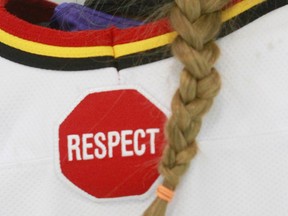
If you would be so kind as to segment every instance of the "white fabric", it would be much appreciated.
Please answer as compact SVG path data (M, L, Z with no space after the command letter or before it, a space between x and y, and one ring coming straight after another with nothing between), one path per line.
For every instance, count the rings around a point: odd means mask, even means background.
M220 94L216 99L211 111L206 115L199 137L199 152L179 187L175 198L168 208L168 216L189 216L193 215L206 216L221 216L225 215L242 216L287 216L288 212L288 171L288 112L288 85L287 62L288 52L288 6L270 13L219 41L222 51L222 56L216 67L221 71L223 86ZM142 66L126 69L117 74L116 70L112 68L83 72L57 72L30 68L0 58L0 216L7 216L77 216L81 215L126 216L140 216L144 209L152 202L153 196L141 201L136 200L101 203L94 202L81 196L62 183L55 173L53 154L53 133L58 121L80 95L88 89L123 84L136 84L152 95L164 106L169 108L171 98L178 84L178 76L182 66L173 58Z

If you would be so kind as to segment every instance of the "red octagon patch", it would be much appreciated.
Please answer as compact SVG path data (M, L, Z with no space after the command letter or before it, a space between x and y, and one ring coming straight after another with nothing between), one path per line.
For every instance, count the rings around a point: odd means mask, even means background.
M117 198L131 196L141 195L148 191L159 175L157 169L157 165L161 157L164 144L163 126L166 120L166 115L149 100L135 89L120 89L93 93L86 96L73 110L61 124L59 128L59 141L58 145L59 155L58 165L62 174L77 188L96 198Z

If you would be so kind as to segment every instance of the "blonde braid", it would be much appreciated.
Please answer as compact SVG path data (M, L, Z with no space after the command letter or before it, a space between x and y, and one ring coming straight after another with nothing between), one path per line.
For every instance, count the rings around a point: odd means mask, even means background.
M166 133L168 144L165 149L159 167L159 172L163 175L164 179L163 185L171 190L175 190L179 182L180 178L187 170L190 162L197 152L196 137L201 127L202 117L210 108L216 95L219 92L221 83L219 74L213 66L219 55L219 50L217 46L213 41L219 32L221 25L221 10L230 0L175 0L175 3L171 11L170 20L173 28L178 32L178 36L172 44L172 52L185 66L182 72L180 80L180 87L176 92L172 100L172 115L168 121L166 127ZM164 216L166 211L167 202L158 197L145 212L143 216Z

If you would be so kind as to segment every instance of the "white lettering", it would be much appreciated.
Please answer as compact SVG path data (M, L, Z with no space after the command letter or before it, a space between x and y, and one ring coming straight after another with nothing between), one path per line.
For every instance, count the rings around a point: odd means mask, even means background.
M121 144L122 156L125 157L133 156L133 151L130 150L129 152L127 149L127 145L131 145L132 144L132 140L127 139L126 135L132 135L133 133L133 131L131 130L125 130L121 131Z
M123 157L131 157L135 155L139 156L143 156L145 154L156 154L156 137L160 130L159 128L150 128L146 129L128 130L114 131L110 131L107 133L99 132L95 133L72 134L67 136L68 161L79 160L91 160L95 158L98 159L110 158L122 156ZM117 148L117 152L121 151L120 155L115 155L115 150Z
M158 133L161 131L157 128L149 128L151 129L147 129L146 132L146 133L150 134L150 152L151 154L155 154L155 139L156 133Z
M88 143L87 139L89 139L93 138L93 134L91 133L87 134L83 134L82 139L82 141L83 145L82 143L83 156L83 160L90 160L94 158L93 155L94 154L88 154L88 149L92 148L93 146L93 144L92 143Z
M141 148L139 148L139 144L138 142L139 138L139 134L141 138L145 138L145 131L143 129L139 129L135 131L134 134L134 140L133 138L134 145L134 149L135 153L137 156L141 156L144 155L144 154L146 150L146 148L145 144L141 144Z
M76 153L76 158L77 160L81 160L81 155L79 145L80 147L80 137L77 135L68 135L67 139L68 155L68 160L71 161L73 160L73 151L77 152Z
M120 136L118 132L116 131L110 131L112 132L108 132L108 152L109 158L112 158L113 156L113 148L119 145L120 143Z
M101 159L105 158L107 154L107 150L105 145L99 140L101 137L102 141L106 141L105 134L101 132L95 134L94 139L96 146L100 148L102 152L101 154L98 148L95 148L95 149L94 153L96 158Z

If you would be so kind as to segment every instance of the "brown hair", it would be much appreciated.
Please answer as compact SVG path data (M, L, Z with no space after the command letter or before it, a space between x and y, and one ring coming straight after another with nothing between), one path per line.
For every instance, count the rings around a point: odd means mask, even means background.
M213 41L219 32L221 24L221 10L230 0L176 0L170 12L170 21L173 28L179 33L172 45L172 52L185 66L181 74L179 88L176 92L172 100L172 115L166 125L166 129L167 145L164 151L162 159L159 165L159 171L164 178L163 186L174 191L179 183L180 178L186 171L192 158L196 155L197 151L196 137L200 129L202 117L211 107L214 98L220 90L220 77L217 71L213 66L219 55L219 50L217 46ZM164 216L168 202L158 197L156 199L145 212L143 216Z

